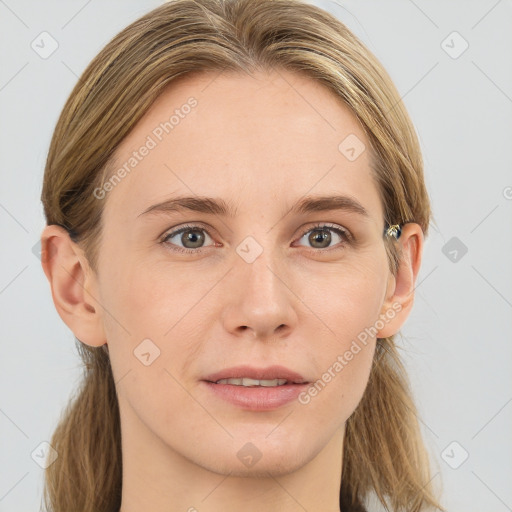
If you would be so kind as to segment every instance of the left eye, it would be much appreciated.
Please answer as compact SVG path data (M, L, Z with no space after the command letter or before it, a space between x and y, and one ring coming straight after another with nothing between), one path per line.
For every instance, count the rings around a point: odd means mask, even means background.
M304 233L300 239L301 240L307 236L307 240L312 244L317 244L319 245L312 247L318 249L323 249L328 248L333 238L330 232L334 232L337 237L341 239L341 246L350 241L349 233L344 229L338 227L327 225L317 225Z
M162 240L162 243L172 246L171 249L178 252L193 253L198 253L203 249L206 238L211 238L208 234L207 230L198 226L188 225L166 234ZM313 245L313 249L323 249L328 248L333 240L332 232L340 239L340 248L350 241L350 235L344 228L321 224L313 227L304 232L299 241L307 236L307 241ZM171 240L177 237L182 245L180 246Z

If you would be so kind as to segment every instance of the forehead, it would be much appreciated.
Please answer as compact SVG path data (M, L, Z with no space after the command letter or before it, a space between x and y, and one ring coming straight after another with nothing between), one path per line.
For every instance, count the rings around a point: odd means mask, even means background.
M380 199L371 174L369 144L357 118L346 105L322 84L301 74L281 70L250 75L239 73L203 73L186 76L171 84L160 96L117 149L112 170L123 176L108 194L106 211L122 207L126 218L134 218L151 204L175 195L222 197L236 201L240 212L250 214L262 207L272 208L276 203L292 201L308 194L344 194L359 198L376 219L382 217Z

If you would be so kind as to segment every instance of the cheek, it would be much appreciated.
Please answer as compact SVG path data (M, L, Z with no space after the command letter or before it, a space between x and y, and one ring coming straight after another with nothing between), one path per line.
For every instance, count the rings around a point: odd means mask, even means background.
M134 419L132 409L138 418L156 430L165 429L176 423L175 410L181 410L185 417L201 414L201 408L184 389L186 369L200 347L204 338L199 331L201 324L196 321L205 314L199 299L205 294L204 285L200 285L198 280L189 278L190 273L171 271L170 267L163 269L141 264L136 272L127 270L126 275L112 274L110 281L104 280L105 315L104 319L111 362L121 407L126 418ZM188 433L192 438L201 434L192 427Z
M104 305L104 325L114 373L118 376L124 376L128 371L140 374L137 378L147 380L146 385L150 386L153 379L155 386L168 382L169 376L163 369L169 369L173 374L177 368L184 371L195 358L208 336L208 326L211 325L212 311L208 304L208 290L214 286L217 280L211 276L199 277L200 273L177 270L170 265L156 268L150 264L136 266L137 270L127 270L122 276L118 269L104 280L101 297Z
M345 328L345 334L337 337L337 342L322 346L322 356L317 358L317 365L319 369L316 380L298 397L298 402L314 424L311 428L318 427L332 431L345 423L355 410L362 397L367 385L373 359L376 343L376 339L367 336L363 339L360 335L361 331L357 322L349 325L340 326L340 330ZM356 333L354 336L348 333Z
M317 336L312 359L316 359L318 375L315 383L299 398L299 402L311 412L315 422L319 427L322 423L339 424L345 422L357 406L367 385L376 345L376 327L386 290L387 279L386 268L377 262L372 264L360 262L356 265L346 265L341 273L341 268L330 276L317 276L316 287L306 287L303 295L304 301L317 316L322 335Z
M300 279L303 283L300 293L301 300L306 307L304 314L312 312L325 329L341 343L356 337L361 331L374 325L379 316L385 296L388 276L387 270L380 260L374 260L359 258L359 261L348 261L323 272L313 272Z
M120 272L117 268L105 281L102 290L102 296L110 309L111 315L116 317L131 334L139 336L162 338L184 318L195 313L194 305L198 305L208 290L209 284L209 279L200 278L193 272L182 269L177 270L170 265L163 267L142 262Z

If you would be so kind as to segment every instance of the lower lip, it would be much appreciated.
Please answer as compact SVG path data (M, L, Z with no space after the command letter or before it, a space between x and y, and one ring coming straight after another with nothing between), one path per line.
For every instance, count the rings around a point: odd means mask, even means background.
M251 387L247 387L228 384L216 384L212 382L204 381L210 390L217 396L234 405L247 410L258 411L263 411L276 409L285 405L297 399L298 395L307 388L308 384L289 384L280 386L268 387L263 387L257 386Z

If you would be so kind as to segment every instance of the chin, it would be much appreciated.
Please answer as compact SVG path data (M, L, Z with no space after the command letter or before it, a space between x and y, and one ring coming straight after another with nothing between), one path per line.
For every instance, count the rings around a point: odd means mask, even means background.
M229 446L218 444L214 453L209 454L208 460L195 462L211 471L219 474L240 477L259 477L280 476L292 473L306 464L321 450L321 446L316 449L312 446L307 446L307 439L302 439L298 436L293 436L288 432L283 432L284 435L274 437L267 430L251 435L236 435L234 439L230 441Z
M308 462L303 455L299 458L296 450L291 450L286 454L282 453L278 454L263 454L261 458L254 465L246 466L237 459L230 458L215 462L208 467L204 466L209 470L220 475L229 475L233 477L248 478L278 477L293 473L298 470Z

